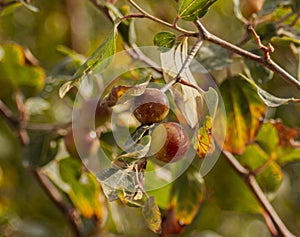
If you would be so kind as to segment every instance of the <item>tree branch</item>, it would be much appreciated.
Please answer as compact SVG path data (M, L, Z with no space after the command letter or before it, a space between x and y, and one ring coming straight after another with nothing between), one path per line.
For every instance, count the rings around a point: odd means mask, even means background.
M82 237L83 235L81 234L82 224L80 220L80 215L76 209L68 205L67 205L65 201L60 193L53 184L48 178L42 171L40 168L38 168L34 170L34 174L37 180L41 186L46 192L51 199L61 212L64 214L68 221L74 233L74 236L78 237Z
M220 38L210 33L202 24L199 20L195 22L195 23L199 30L199 31L202 35L203 39L218 45L235 53L246 58L248 58L258 63L263 65L269 69L275 72L279 75L286 81L290 84L297 88L299 91L300 89L300 81L299 81L282 68L278 65L271 59L267 59L259 56L243 49Z
M172 24L164 21L150 14L143 9L137 4L132 0L128 0L129 3L140 12L147 18L156 22L160 24L164 25L168 27L176 30L188 36L198 37L198 33L191 31L189 31L177 26L176 24Z
M290 237L295 237L287 228L278 215L268 200L259 186L257 182L254 174L249 170L243 167L231 153L227 151L223 150L222 149L222 153L225 157L229 163L243 179L254 195L257 200L273 222L278 231L281 235L279 236Z

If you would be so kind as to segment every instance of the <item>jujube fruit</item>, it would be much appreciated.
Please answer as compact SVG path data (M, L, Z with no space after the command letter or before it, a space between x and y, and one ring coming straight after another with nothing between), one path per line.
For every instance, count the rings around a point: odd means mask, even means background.
M248 18L249 17L253 14L258 12L262 9L264 2L264 0L240 0L240 7L241 13L242 13L244 17Z
M151 137L152 139L150 149L151 155L153 155L155 159L166 163L173 162L177 161L183 158L188 149L189 145L189 139L187 134L184 129L180 124L173 122L165 122L167 123L162 123L155 128L152 133Z
M73 131L72 129L68 131L64 138L64 143L67 150L70 155L75 158L83 158L88 157L95 154L97 151L99 146L99 142L98 140L95 132L90 130L86 128L75 128L77 129Z
M138 120L143 124L149 124L161 122L168 114L169 112L169 102L167 97L164 92L156 88L147 88L142 95L135 97L133 102L134 108L134 109L133 113L137 120Z

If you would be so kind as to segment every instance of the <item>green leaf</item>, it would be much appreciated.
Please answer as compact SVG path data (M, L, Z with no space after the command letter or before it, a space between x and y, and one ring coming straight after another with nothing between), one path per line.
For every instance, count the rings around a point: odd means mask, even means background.
M285 36L281 37L274 37L271 39L271 43L274 45L285 46L290 46L291 43L295 44L295 46L299 47L300 45L300 39L296 38L288 37L289 36Z
M112 31L110 33L104 41L93 53L85 62L84 64L80 66L74 74L72 80L63 84L59 91L59 94L61 98L65 96L65 95L70 89L81 81L83 77L97 67L97 72L101 72L112 62L113 58L112 56L114 55L116 50L116 46L117 28L118 24L115 24Z
M151 230L155 233L160 233L161 231L161 222L162 224L161 214L158 206L155 200L155 196L154 198L153 196L148 198L142 210L143 215L150 230Z
M212 117L208 115L207 115L205 120L204 125L199 128L197 135L194 139L193 144L194 144L194 148L199 158L205 158L206 155L212 153L214 150L214 143L212 135Z
M257 133L260 127L260 121L264 118L266 107L265 105L258 95L256 89L255 85L242 77L243 76L235 76L225 80L220 86L220 90L224 103L226 111L227 119L227 129L224 146L224 149L236 154L242 154L245 149L247 144L255 139Z
M205 190L204 187L204 180L200 178L200 174L198 170L191 167L175 181L172 188L169 206L169 208L174 210L175 217L175 221L179 223L184 226L190 224L193 220L198 212L201 203L204 199Z
M22 4L21 2L17 2L15 3L10 5L2 9L1 10L0 16L4 16L8 15L12 13L18 8L23 5Z
M190 21L194 21L204 16L207 12L209 8L213 3L217 1L218 0L179 0L177 4L178 17L184 20Z
M172 32L166 31L162 31L164 32L160 32L155 35L153 40L154 44L160 48L160 50L164 51L169 49L173 47L175 45L176 39L176 35Z
M263 124L257 137L256 142L259 146L262 149L274 160L281 166L283 166L288 163L292 162L296 162L300 161L300 149L299 145L293 139L299 135L299 131L291 128L288 128L281 124L281 122L275 121L271 121ZM293 143L296 143L294 147Z
M56 183L62 185L62 190L66 192L76 208L80 211L83 216L87 218L91 218L95 215L101 221L103 217L103 206L101 202L101 190L99 185L95 177L90 173L83 170L82 164L79 160L72 158L65 158L57 162L61 181L56 176Z
M270 152L269 154L256 144L248 146L244 153L240 156L236 156L242 165L248 167L252 170L258 172L256 177L259 184L262 190L266 192L273 192L277 190L283 179L283 174L280 167L274 159L276 158ZM268 135L271 137L271 134Z
M211 199L215 201L221 209L230 211L234 211L255 213L260 212L261 208L254 197L249 189L246 185L243 180L229 164L222 155L212 170L204 177L207 188L211 194Z
M0 88L0 98L8 96L16 90L20 90L28 97L32 96L39 92L43 88L45 80L45 72L41 67L37 66L27 63L25 54L23 49L20 45L14 44L4 44L0 46L1 61L0 62L0 83L5 86L2 88Z
M245 59L244 61L246 66L245 71L248 71L249 77L251 77L256 83L261 84L270 80L273 78L274 72L265 67L265 66L258 64L255 62L249 59Z

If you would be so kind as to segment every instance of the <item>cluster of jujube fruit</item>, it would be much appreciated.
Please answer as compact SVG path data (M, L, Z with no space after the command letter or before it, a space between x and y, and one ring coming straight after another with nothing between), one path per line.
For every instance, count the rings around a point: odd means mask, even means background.
M173 162L177 161L183 158L188 149L189 145L189 140L188 136L186 132L182 126L176 122L162 122L166 117L168 115L170 106L168 98L165 93L160 90L156 88L147 88L142 95L135 97L133 103L133 113L137 120L139 120L142 124L146 125L153 124L157 124L151 134L151 139L150 154L153 154L153 157L158 160L166 163Z
M161 122L166 118L169 113L170 107L169 100L165 93L156 88L146 88L144 92L139 96L134 97L133 102L133 114L138 121L143 125L155 125L153 130L151 130L151 142L149 154L157 160L166 163L178 161L183 158L189 147L189 139L187 134L183 127L176 122ZM102 104L101 100L91 99L84 102L78 114L78 118L73 118L73 125L64 138L64 142L67 150L72 157L81 158L88 157L95 154L99 145L98 136L93 129L106 125L105 124L111 116L112 112L112 108L106 104Z

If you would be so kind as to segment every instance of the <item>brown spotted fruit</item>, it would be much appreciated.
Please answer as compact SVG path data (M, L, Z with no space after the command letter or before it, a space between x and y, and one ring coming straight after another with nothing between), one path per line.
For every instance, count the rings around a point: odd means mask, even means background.
M186 153L189 147L189 139L187 134L183 127L179 124L175 122L165 122L167 123L162 123L157 126L153 131L151 137L152 138L151 143L150 150L155 159L167 163L174 162L182 159Z
M135 97L133 101L134 110L133 113L137 120L141 122L143 124L149 124L161 122L168 114L169 112L169 101L165 93L160 90L156 88L147 88L142 95Z

